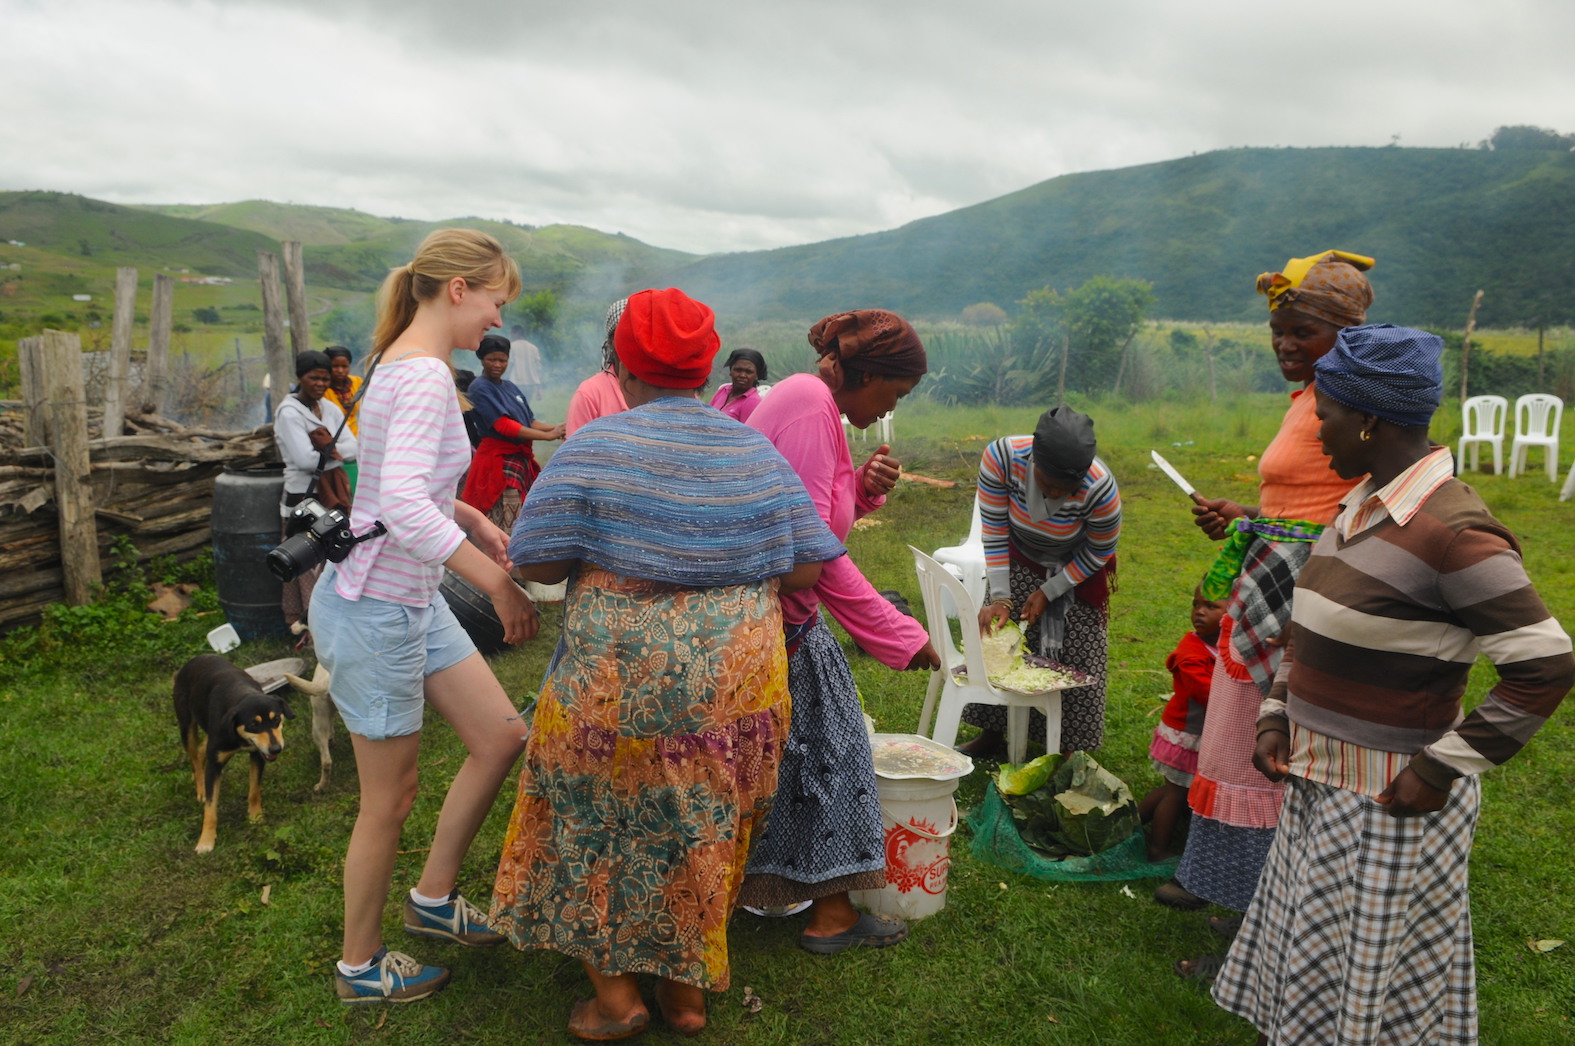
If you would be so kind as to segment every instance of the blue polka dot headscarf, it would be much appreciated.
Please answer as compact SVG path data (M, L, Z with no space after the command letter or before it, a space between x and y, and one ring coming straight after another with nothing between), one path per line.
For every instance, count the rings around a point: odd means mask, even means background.
M1341 329L1333 349L1315 363L1315 389L1349 408L1404 426L1426 426L1442 401L1442 338L1429 332L1383 324L1373 324Z

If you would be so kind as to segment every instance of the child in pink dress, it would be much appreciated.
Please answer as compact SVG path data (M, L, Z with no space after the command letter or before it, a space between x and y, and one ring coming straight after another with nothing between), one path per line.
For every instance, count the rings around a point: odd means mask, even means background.
M1193 590L1191 612L1193 631L1185 635L1165 662L1173 678L1173 692L1163 711L1161 723L1156 726L1150 752L1154 766L1166 780L1144 797L1139 807L1143 822L1151 824L1147 847L1149 860L1156 861L1177 855L1170 848L1172 834L1187 804L1188 790L1198 766L1198 748L1206 712L1211 679L1214 673L1220 629L1226 602L1205 600L1200 586Z

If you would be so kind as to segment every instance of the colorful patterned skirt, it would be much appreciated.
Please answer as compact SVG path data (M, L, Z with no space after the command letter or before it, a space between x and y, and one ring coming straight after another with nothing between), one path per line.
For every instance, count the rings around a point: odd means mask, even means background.
M790 713L781 617L774 582L697 590L624 577L583 565L566 595L563 655L540 695L496 881L490 921L520 949L550 949L585 962L604 974L647 973L720 992L729 986L726 925L736 902L752 840L772 800Z
M1473 776L1455 781L1444 809L1430 814L1396 818L1370 797L1333 786L1290 777L1281 821L1260 885L1212 990L1221 1007L1247 1019L1276 1046L1380 1046L1465 1046L1479 1041L1467 866L1480 805L1480 780Z

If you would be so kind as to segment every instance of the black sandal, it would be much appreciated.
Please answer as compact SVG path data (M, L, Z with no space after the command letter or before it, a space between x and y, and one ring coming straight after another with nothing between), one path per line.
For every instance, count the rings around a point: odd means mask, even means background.
M1212 983L1225 961L1225 956L1216 954L1190 959L1179 960L1173 964L1173 969L1178 976L1184 979L1201 981L1205 983Z

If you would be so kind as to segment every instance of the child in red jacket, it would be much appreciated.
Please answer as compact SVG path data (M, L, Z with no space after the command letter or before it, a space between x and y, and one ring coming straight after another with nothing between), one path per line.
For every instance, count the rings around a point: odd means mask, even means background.
M1185 635L1165 662L1173 677L1173 692L1163 711L1161 723L1156 726L1150 752L1154 766L1166 780L1144 797L1139 807L1142 820L1151 825L1146 851L1151 862L1175 856L1170 846L1175 827L1186 808L1188 790L1197 768L1199 745L1217 653L1217 644L1226 602L1205 600L1200 586L1194 589L1191 610L1192 632Z

